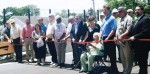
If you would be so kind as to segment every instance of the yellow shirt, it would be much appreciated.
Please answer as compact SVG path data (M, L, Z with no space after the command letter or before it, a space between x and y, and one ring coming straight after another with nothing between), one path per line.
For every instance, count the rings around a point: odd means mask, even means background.
M13 39L19 38L21 35L21 27L19 25L15 24L15 27L11 26L10 33L10 38Z

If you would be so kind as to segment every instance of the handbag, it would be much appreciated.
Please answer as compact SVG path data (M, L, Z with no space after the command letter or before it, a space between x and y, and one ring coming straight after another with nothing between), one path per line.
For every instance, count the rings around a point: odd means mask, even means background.
M42 38L39 38L37 41L37 48L41 48L40 47L44 46L44 42L43 42Z

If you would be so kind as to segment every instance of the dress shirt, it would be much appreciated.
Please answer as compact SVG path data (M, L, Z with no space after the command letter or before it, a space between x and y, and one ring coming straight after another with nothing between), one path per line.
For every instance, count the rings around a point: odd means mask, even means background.
M46 34L47 26L42 23L41 27L41 31L42 29Z
M56 40L60 39L60 37L64 34L62 33L66 33L66 27L64 23L55 23L53 29L52 33L54 34L54 39Z
M10 35L11 39L15 39L21 37L21 27L19 25L15 24L15 26L11 26L10 34L11 36Z
M118 21L120 21L117 26L116 35L118 36L122 34L129 29L129 28L132 24L133 20L131 16L128 15L123 18Z
M72 25L74 24L69 23L67 27L67 30L66 35L70 34L71 28L72 30Z
M34 27L31 23L30 25L26 25L23 29L22 35L23 39L27 37L31 37L33 30L34 32Z
M53 26L54 24L49 23L46 31L46 37L48 38L52 38L52 34Z
M110 14L106 16L102 23L102 29L101 27L102 35L103 36L108 36L112 30L116 30L117 28L115 17L114 17Z

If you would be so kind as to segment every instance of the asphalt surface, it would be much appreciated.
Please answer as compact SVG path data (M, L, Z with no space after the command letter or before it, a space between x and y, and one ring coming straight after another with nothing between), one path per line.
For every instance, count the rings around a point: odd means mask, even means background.
M70 45L70 44L69 42L67 46L66 61L66 68L58 68L60 67L52 68L50 67L49 62L51 62L51 56L48 55L46 58L47 65L43 66L39 66L35 64L37 63L24 63L20 64L15 62L4 62L0 61L0 74L87 74L85 73L79 73L79 69L77 69L71 70L71 66L69 64L73 63L72 62L72 49ZM137 74L139 69L139 67L138 66L134 66L132 70L132 74ZM122 70L122 66L121 63L117 62L118 69L121 73ZM110 63L105 62L106 65L109 66L110 66ZM150 74L150 65L148 69L149 70L149 74Z

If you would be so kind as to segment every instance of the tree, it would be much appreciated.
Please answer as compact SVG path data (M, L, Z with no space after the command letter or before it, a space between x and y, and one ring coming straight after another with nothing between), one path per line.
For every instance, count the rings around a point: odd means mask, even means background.
M60 12L61 13L57 12L56 15L59 15L63 18L68 18L68 11L64 9ZM70 16L76 16L76 13L74 12L70 13L69 12Z
M6 10L6 14L10 12L14 14L12 15L23 16L27 16L28 14L28 9L30 9L30 15L33 16L38 16L40 13L40 9L36 7L38 6L33 5L26 5L28 6L24 6L20 8L14 7L7 7Z
M72 16L76 16L76 14L77 13L73 12L69 14Z
M6 20L8 20L12 15L21 16L28 16L28 9L30 9L30 16L39 16L40 14L40 9L36 7L38 6L35 5L26 5L28 6L19 7L21 8L13 7L7 7L6 10ZM1 19L0 21L0 25L2 23ZM2 17L4 16L0 16L0 18L4 18ZM13 14L8 14L11 13ZM2 12L3 14L3 11ZM4 20L5 19L3 19L3 20Z
M25 14L27 17L28 13L28 9L30 9L30 15L33 16L39 16L40 14L40 9L36 7L38 6L35 5L28 5L20 8L23 9L24 16Z
M68 16L67 10L63 9L59 14L59 12L55 14L58 15L59 15L63 18L67 18Z
M128 8L133 9L133 1L135 0L110 0L107 2L111 9L112 10L114 8L118 8L120 6L125 6L128 10ZM108 0L106 0L106 1L107 1Z
M94 10L95 9L92 8L88 9L88 13L87 11L88 15L94 15Z
M1 18L3 18L1 14L0 16L0 25L4 24L3 23L2 21L4 20Z
M146 15L148 15L150 18L150 5L146 5L145 7L145 11Z
M120 6L125 6L127 10L128 9L133 9L134 11L135 7L135 6L140 5L144 6L145 8L145 14L150 17L150 7L149 3L138 1L140 0L105 0L111 9L112 10L114 8L118 8Z

